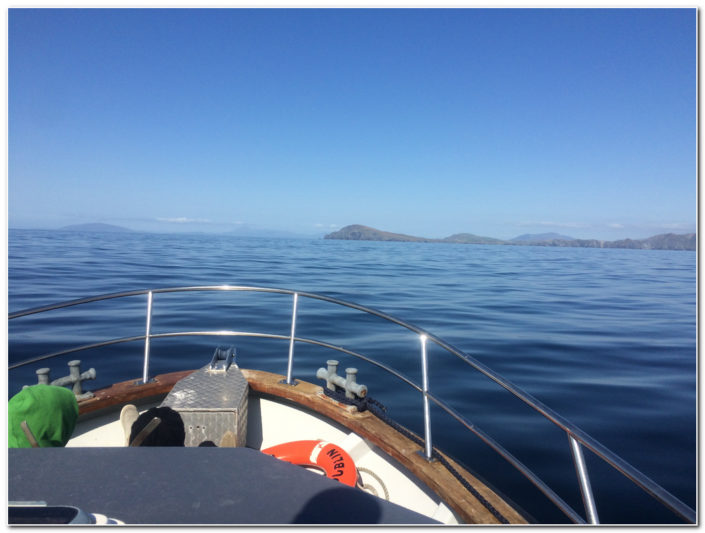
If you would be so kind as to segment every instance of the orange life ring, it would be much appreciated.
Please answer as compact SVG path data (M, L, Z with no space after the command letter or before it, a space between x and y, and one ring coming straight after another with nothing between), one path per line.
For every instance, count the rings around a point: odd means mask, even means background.
M355 488L357 480L357 470L351 456L339 446L325 441L315 440L301 440L281 444L261 450L265 454L273 455L277 458L297 465L321 468L329 478L337 480Z

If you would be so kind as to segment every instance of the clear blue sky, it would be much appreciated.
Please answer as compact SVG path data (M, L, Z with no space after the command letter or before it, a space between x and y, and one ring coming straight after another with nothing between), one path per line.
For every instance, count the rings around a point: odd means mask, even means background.
M146 231L226 231L243 225L319 235L352 223L427 237L443 237L460 231L507 239L523 233L557 232L580 238L641 238L660 233L696 231L696 10L629 9L273 10L9 9L8 226L50 228L98 221Z

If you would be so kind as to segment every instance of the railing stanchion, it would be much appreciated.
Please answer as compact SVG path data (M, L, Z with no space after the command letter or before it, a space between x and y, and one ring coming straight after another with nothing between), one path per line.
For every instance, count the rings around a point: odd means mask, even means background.
M142 383L145 384L149 381L149 368L150 348L151 326L153 295L152 291L148 291L146 321L146 326L144 350L143 376Z
M424 404L425 455L426 459L430 461L432 458L432 442L431 431L430 408L428 396L429 389L428 382L428 366L426 345L427 337L426 335L420 335L421 345L422 375L422 384Z
M568 434L571 450L579 481L582 498L585 506L587 522L591 524L599 524L599 520L590 481L581 446L579 442L570 434Z
M296 324L297 312L298 299L298 295L295 291L293 301L293 308L292 312L291 329L288 360L286 384L291 385L292 383L293 357L294 353L294 345Z

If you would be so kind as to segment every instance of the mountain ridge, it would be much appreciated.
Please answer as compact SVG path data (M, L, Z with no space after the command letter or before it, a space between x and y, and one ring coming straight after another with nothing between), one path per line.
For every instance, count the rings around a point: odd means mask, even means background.
M345 227L335 232L325 235L324 239L361 240L385 241L402 242L435 242L435 239L430 239L389 232L366 226L357 224L353 224Z
M622 239L614 241L609 241L593 239L551 238L544 240L525 240L530 237L552 236L557 234L529 234L510 240L505 240L483 237L468 233L458 233L442 239L432 239L389 232L358 224L352 224L324 236L324 239L410 242L450 243L463 244L487 244L508 245L605 248L647 249L656 250L673 250L696 251L696 233L682 234L669 233L656 235L645 239Z

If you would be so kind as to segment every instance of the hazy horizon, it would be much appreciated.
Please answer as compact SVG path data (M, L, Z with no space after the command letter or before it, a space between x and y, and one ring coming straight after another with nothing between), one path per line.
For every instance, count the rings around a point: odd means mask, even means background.
M235 229L228 229L220 231L206 231L197 229L189 230L169 228L161 230L149 230L135 229L124 226L102 223L83 223L57 227L37 227L33 228L17 227L9 227L10 230L18 230L57 231L68 230L73 231L75 227L104 225L125 230L116 232L117 234L127 232L170 235L171 234L195 235L199 234L210 235L230 235L255 238L260 237L303 238L321 238L335 231L305 233L246 225L241 226ZM545 231L547 232L527 232L503 239L504 241L520 240L527 236L551 235L551 238L584 239L562 233ZM454 235L472 233L462 231L451 234L440 236L417 235L405 234L410 236L431 239L442 239ZM622 240L626 239L639 240L644 238L625 237L620 239L594 239L606 241ZM665 233L679 235L697 233L695 232L681 232L671 231ZM495 238L490 235L476 235L480 237ZM99 232L99 229L89 229L88 232ZM383 228L371 228L376 230L387 231ZM646 237L653 237L659 234L654 234ZM586 238L590 241L594 238Z

